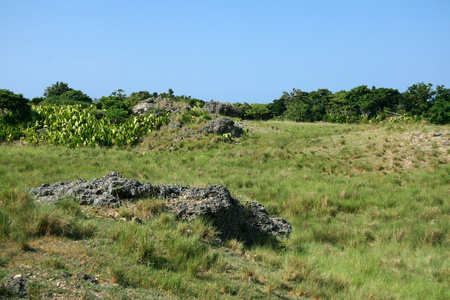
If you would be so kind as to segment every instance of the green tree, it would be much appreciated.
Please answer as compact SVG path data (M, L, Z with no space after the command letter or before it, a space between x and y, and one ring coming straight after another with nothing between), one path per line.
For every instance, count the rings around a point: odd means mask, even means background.
M127 97L123 89L119 89L113 92L108 96L104 96L99 99L99 102L101 106L101 108L106 110L114 108L128 108L125 101Z
M278 117L282 115L286 110L286 106L284 100L284 99L279 98L281 99L277 99L273 100L273 102L267 105L268 109L270 110L273 117Z
M71 90L69 91L57 96L51 96L46 98L41 102L46 104L67 105L81 105L86 108L90 106L93 102L91 98L82 92L78 90Z
M56 83L51 85L51 86L46 88L43 95L47 98L50 97L55 96L59 96L67 92L72 90L73 89L69 87L67 83L57 81Z
M310 111L311 114L310 119L313 121L319 121L324 120L327 110L330 105L330 99L332 95L332 92L327 89L319 89L316 91L310 92L308 95L309 102L311 106Z
M140 102L150 98L152 97L152 93L151 95L148 91L140 91L138 92L133 92L124 100L129 106L133 106Z
M93 103L92 99L81 91L79 90L71 90L69 91L64 93L60 96L60 100L65 101L72 101L89 103Z
M306 122L311 121L310 116L311 118L311 110L312 106L308 97L308 93L304 92L299 89L293 89L291 93L284 92L280 99L282 99L286 106L286 110L283 115L286 119L298 122Z
M24 98L22 94L16 94L11 91L4 89L0 89L0 105L1 115L3 119L6 114L11 114L11 118L14 120L20 120L24 119L30 115L31 110L28 99Z
M430 83L426 84L422 82L423 83L418 83L411 86L403 93L400 102L401 107L404 112L410 113L413 115L419 115L426 116L428 112L432 105L436 92L432 90L432 84Z
M450 123L450 89L447 89L443 84L442 86L438 85L436 89L436 95L430 110L430 121L437 124L446 124Z
M270 110L267 106L267 104L261 104L256 103L254 104L248 105L244 111L243 116L243 117L247 119L262 120L266 120L270 119L272 115Z
M119 90L113 92L110 96L102 97L99 99L99 103L102 109L104 109L106 118L110 120L111 123L122 123L128 119L131 114L131 110L129 106L125 101L127 97L123 90L119 89Z
M327 113L325 119L326 121L342 123L348 121L354 112L350 104L348 95L348 91L343 90L333 94L330 98L330 104L327 110Z

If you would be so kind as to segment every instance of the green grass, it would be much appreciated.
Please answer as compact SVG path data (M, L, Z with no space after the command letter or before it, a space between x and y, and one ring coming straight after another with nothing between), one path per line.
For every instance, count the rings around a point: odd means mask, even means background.
M62 271L95 275L102 282L107 284L102 287L77 284L79 289L61 289L50 281L35 282L35 293L50 291L80 298L89 298L94 289L105 298L151 298L156 292L165 297L218 298L253 298L388 299L449 299L449 222L450 202L448 198L450 182L449 150L433 137L434 132L444 129L449 140L450 127L421 124L307 124L287 122L247 122L243 125L250 130L248 136L237 141L226 142L215 136L185 138L175 142L180 130L170 130L166 127L145 137L136 147L125 149L88 148L74 149L46 146L34 147L11 144L0 145L0 271L4 279L21 271L20 266L27 265L43 276L58 277ZM262 244L248 248L234 239L218 245L211 226L200 220L190 223L177 222L174 217L161 211L164 203L157 199L144 199L131 205L115 209L99 209L82 207L70 201L64 201L55 207L38 205L30 201L24 189L45 183L101 177L111 170L119 172L126 178L135 178L155 184L176 184L205 187L210 184L223 184L241 201L257 201L264 204L270 213L281 216L291 222L293 229L290 238L273 244Z

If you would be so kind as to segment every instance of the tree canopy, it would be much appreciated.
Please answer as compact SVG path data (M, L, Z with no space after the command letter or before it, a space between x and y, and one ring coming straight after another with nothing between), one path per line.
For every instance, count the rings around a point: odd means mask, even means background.
M22 94L16 94L8 90L4 89L0 89L0 104L1 116L2 118L8 113L12 115L12 119L17 120L26 118L30 114L31 110L28 99L24 98Z
M49 97L56 96L60 96L63 94L72 90L73 89L69 87L67 83L57 81L55 84L53 84L45 89L43 96L47 98Z

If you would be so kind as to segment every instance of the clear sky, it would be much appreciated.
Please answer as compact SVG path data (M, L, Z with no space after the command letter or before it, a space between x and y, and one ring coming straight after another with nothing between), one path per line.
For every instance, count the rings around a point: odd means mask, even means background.
M26 0L0 0L0 88L23 94L27 98L42 96L44 89L57 81L62 81L94 98L105 96L118 89L123 89L127 94L144 90L161 93L173 88L176 95L190 95L195 98L230 102L269 103L294 87L308 92L326 87L332 91L347 90L362 85L400 89L401 93L414 83L421 82L450 86L450 0L387 0L304 1L300 0L211 0L207 1L189 0L134 1L94 0L60 0L56 1Z

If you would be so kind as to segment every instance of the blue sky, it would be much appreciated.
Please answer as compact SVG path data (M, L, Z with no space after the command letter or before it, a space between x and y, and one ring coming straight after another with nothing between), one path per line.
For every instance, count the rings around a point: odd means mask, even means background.
M450 1L398 1L394 0L386 1L330 1L246 0L174 1L124 1L76 0L52 1L0 0L0 88L23 94L27 98L42 96L44 89L57 81L62 81L94 98L105 96L118 89L123 89L127 94L138 91L165 92L170 88L178 95L187 95L207 101L212 100L231 102L268 103L295 87L308 92L326 87L332 91L347 90L360 85L393 88L403 91L414 83L423 82L450 87Z

